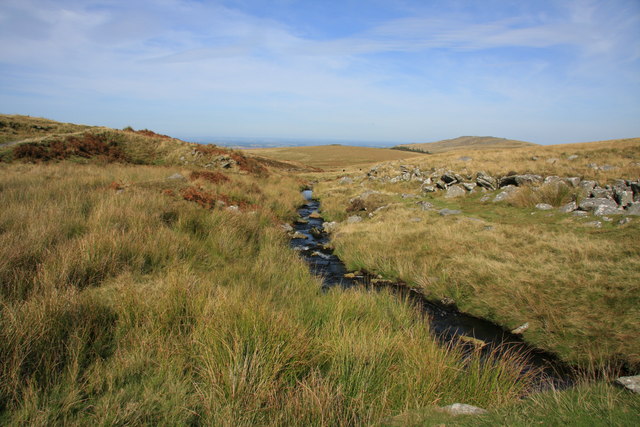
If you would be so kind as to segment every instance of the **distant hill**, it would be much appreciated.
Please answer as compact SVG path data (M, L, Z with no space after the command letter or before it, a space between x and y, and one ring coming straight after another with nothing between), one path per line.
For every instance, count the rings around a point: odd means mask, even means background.
M420 156L424 153L398 152L400 151L383 148L376 148L333 144L331 145L288 147L242 150L255 156L273 159L280 161L293 162L316 168L327 169L339 169L354 166L359 166L373 163L403 159Z
M415 151L429 153L439 153L456 150L467 149L499 149L518 148L538 145L533 143L516 140L486 136L462 136L457 138L438 141L439 142L404 144L395 146L391 148L397 150Z

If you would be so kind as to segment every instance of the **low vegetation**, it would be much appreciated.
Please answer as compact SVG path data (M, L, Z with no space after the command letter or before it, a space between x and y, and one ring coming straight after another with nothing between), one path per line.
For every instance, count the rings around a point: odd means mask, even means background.
M468 136L463 136L457 138L428 143L419 143L405 144L394 146L393 149L400 150L414 151L423 152L431 154L437 153L441 153L458 150L480 150L489 149L494 150L501 149L499 150L518 148L536 145L529 142L492 137Z
M638 416L638 400L627 392L590 379L571 391L532 394L532 372L522 373L523 354L484 358L472 357L456 346L443 347L430 336L428 322L413 304L389 293L357 289L320 292L320 282L288 245L289 238L280 225L294 221L296 207L303 202L299 192L311 179L328 179L328 174L291 174L286 163L266 162L217 147L197 146L152 133L91 128L70 136L50 135L0 148L0 350L0 424L17 425L157 424L186 425L428 425L434 423L527 424L530 419L554 424L595 418L622 425ZM328 214L342 217L351 188L330 182L319 186ZM475 419L446 417L438 408L458 401L487 408L489 414ZM350 236L359 235L375 255L380 253L374 232L344 228L335 240L346 259ZM435 238L452 240L448 249L464 253L475 250L471 238L461 242L454 239L460 231L443 222L435 225L449 232ZM362 205L366 210L393 201L400 216L411 216L399 195L391 192ZM427 242L397 221L390 224L419 251L429 251ZM515 217L494 222L504 239L519 237ZM486 222L524 208L504 207L506 214L488 212ZM109 151L85 149L95 144L120 149L121 157ZM392 239L386 243L391 261L401 246ZM453 268L442 261L442 277L457 279ZM530 224L538 220L557 233L549 218L526 216ZM394 263L387 261L385 274L404 276ZM628 334L627 317L621 317L615 331ZM635 224L615 238L633 239ZM604 249L615 250L604 233L598 237ZM610 271L605 260L588 272ZM575 256L589 257L601 249L591 247ZM374 260L362 258L350 264L374 266ZM607 288L615 305L621 288ZM625 272L633 278L638 270L633 260ZM34 149L38 156L14 154ZM534 230L524 237L535 243ZM630 302L638 292L628 291ZM633 246L627 256L636 257Z

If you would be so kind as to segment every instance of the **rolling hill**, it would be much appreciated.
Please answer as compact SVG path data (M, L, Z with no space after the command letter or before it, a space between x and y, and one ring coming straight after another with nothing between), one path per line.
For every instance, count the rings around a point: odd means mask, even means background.
M486 136L462 136L457 138L438 141L439 142L404 144L395 146L391 149L402 150L413 150L428 153L439 153L456 150L469 149L495 149L518 148L538 145L529 142Z

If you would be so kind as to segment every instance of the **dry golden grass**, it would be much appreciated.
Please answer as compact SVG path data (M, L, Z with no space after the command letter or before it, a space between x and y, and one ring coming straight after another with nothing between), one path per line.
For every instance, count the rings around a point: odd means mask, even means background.
M440 153L457 150L465 150L472 149L476 150L493 149L503 149L520 148L524 146L534 146L534 144L527 142L502 138L490 137L466 136L429 143L422 143L402 144L395 147L420 150L431 153Z
M388 149L337 145L326 145L324 146L288 147L245 150L246 152L263 157L272 158L279 160L291 161L323 169L332 170L350 167L362 167L373 163L394 160L414 158L424 156L423 154Z
M638 323L640 299L640 224L635 220L623 226L605 223L602 229L587 228L582 224L593 219L581 219L563 214L479 201L480 194L454 201L435 196L402 200L399 193L420 191L415 184L382 184L357 180L352 184L341 184L339 180L321 182L316 187L316 194L321 198L326 218L340 221L347 217L350 199L370 189L379 190L377 205L389 206L362 222L353 224L342 223L333 237L333 242L339 254L353 270L364 269L403 280L434 298L451 298L463 310L494 321L511 329L528 321L531 326L523 337L535 345L557 353L570 362L606 364L618 358L640 366ZM419 200L429 200L437 206L463 210L461 215L442 217L435 211L423 211L415 204ZM564 196L552 193L546 201Z

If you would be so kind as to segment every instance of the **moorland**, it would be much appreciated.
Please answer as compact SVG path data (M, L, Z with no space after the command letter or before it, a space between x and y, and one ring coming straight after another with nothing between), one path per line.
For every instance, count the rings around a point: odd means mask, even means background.
M549 146L487 147L430 154L334 146L316 147L303 157L298 149L254 153L185 142L147 130L113 129L60 123L38 118L2 115L0 123L0 424L59 425L113 424L230 425L635 425L640 414L639 396L613 383L618 375L639 374L638 316L640 272L640 218L632 214L636 202L635 184L640 176L640 139ZM321 282L289 245L288 225L297 220L296 209L305 202L299 191L311 187L319 201L336 252L348 267L404 283L425 295L511 329L528 323L522 338L576 368L572 386L562 389L534 387L533 372L522 371L527 354L498 353L475 357L459 344L442 344L429 332L429 323L416 305L392 292L362 288L321 290ZM487 409L483 415L452 416L442 407L460 402ZM610 199L616 206L605 212L584 208L591 199ZM568 213L560 210L573 202L577 206Z

